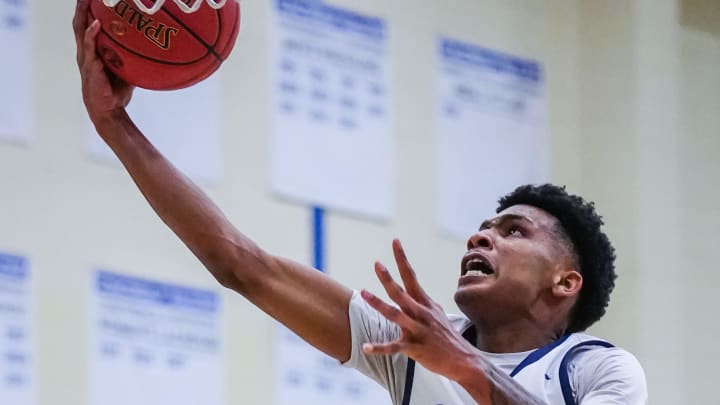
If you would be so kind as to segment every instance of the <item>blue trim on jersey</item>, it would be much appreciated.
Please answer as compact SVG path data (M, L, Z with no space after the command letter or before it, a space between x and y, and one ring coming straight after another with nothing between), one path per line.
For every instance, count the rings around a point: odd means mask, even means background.
M611 343L600 340L589 340L577 344L570 349L564 356L560 364L559 371L559 376L562 393L566 405L576 405L575 399L572 394L572 390L569 379L567 368L570 361L575 355L578 349L584 346L599 346L607 348L615 347Z
M408 358L404 391L403 396L402 405L409 405L410 403L411 396L413 385L415 366L415 360Z
M535 362L536 362L556 347L564 342L570 335L566 335L542 347L537 349L531 353L520 363L515 367L510 374L510 377L513 377L518 374L521 370Z
M564 355L559 367L559 379L564 400L566 405L577 405L572 394L567 367L569 363L575 355L577 350L585 346L600 346L606 348L616 347L612 344L602 340L590 340L578 343L574 346ZM548 353L568 339L572 335L568 334L532 352L520 363L515 368L511 373L509 377L513 377L526 367L538 361ZM415 370L415 361L409 358L408 359L402 405L410 405L411 395L413 386ZM546 373L545 378L549 379Z

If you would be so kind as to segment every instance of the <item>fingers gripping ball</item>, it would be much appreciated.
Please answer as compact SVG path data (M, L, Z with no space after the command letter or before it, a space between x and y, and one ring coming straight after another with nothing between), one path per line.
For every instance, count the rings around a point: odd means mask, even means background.
M188 87L203 80L216 71L231 52L238 34L240 21L240 4L235 0L228 0L222 7L216 8L202 0L195 0L196 10L188 11L189 0L165 0L161 7L155 7L163 0L91 0L89 20L99 19L101 23L101 30L97 38L97 51L108 69L130 84L150 90L170 90ZM178 2L184 3L185 11Z

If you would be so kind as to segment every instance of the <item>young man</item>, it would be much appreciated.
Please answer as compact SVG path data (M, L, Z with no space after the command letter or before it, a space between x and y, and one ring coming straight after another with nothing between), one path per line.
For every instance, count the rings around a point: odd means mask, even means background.
M78 0L74 24L84 103L99 134L116 154L154 210L200 260L222 285L234 290L325 353L369 375L387 388L395 404L570 404L643 404L646 400L645 379L640 365L629 353L580 332L602 317L614 283L614 250L600 229L602 223L591 205L553 185L521 187L501 200L497 216L485 222L468 241L468 250L461 263L456 302L466 317L449 317L421 288L398 240L392 244L403 287L394 281L383 264L375 263L376 274L396 306L389 305L367 291L356 293L309 267L265 252L231 225L218 208L151 145L125 112L133 88L107 75L95 51L99 22L87 20L89 0Z

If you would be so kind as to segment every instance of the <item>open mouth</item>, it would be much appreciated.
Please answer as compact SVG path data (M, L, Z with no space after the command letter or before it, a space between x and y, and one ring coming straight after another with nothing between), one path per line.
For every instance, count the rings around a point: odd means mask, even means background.
M485 257L478 253L473 253L465 256L462 263L462 276L485 276L495 274L495 271L493 267Z

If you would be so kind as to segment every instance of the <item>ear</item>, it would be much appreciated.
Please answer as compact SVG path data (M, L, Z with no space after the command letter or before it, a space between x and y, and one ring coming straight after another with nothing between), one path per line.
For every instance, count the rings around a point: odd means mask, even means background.
M581 274L574 270L568 270L560 273L555 276L553 288L553 294L558 297L570 297L578 294L583 284L583 279Z

